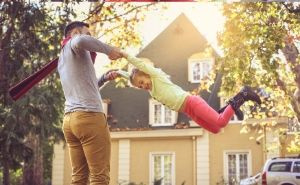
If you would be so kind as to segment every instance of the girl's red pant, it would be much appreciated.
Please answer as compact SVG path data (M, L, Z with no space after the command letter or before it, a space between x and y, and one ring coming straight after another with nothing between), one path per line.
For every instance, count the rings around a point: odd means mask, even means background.
M220 114L207 104L205 100L204 100L199 96L188 96L186 101L185 102L184 108L183 112L186 114L198 124L205 129L213 133L217 133L221 130L220 129L226 126L234 114L235 113L231 105L228 105L225 110L221 113Z

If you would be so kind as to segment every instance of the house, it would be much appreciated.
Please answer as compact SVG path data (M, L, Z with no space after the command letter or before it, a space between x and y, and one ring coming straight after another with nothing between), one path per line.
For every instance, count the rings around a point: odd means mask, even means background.
M115 88L115 83L111 82L101 90L102 98L108 100L104 105L106 109L111 130L112 147L111 164L111 185L135 183L148 185L153 184L155 180L161 180L163 185L198 185L233 184L243 178L254 175L260 171L265 159L263 144L249 139L258 135L252 130L247 134L240 134L242 123L234 118L225 129L218 134L212 134L201 128L183 114L172 111L166 108L161 104L152 99L146 91L129 88ZM187 91L191 91L197 88L202 77L207 75L213 64L216 54L207 55L203 52L210 46L206 40L185 15L181 14L161 33L136 56L149 58L155 66L161 68L170 76L172 81ZM52 185L65 185L70 184L71 169L67 150L62 143L54 147L53 174ZM211 95L204 90L200 95L207 100L212 97L211 106L217 110L220 106L220 98Z

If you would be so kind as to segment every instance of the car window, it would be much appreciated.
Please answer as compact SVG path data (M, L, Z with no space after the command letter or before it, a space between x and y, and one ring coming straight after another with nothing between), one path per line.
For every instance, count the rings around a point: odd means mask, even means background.
M296 162L294 163L293 172L300 173L300 162Z
M268 171L275 172L290 172L291 170L291 166L292 162L275 162L273 163L272 163L269 167Z

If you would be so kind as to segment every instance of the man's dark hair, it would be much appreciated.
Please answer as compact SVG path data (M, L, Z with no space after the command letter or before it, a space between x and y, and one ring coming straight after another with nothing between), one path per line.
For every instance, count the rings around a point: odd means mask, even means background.
M72 22L68 24L67 25L65 28L64 32L64 36L67 37L71 31L75 28L82 27L89 27L89 24L83 22L77 21L73 21L75 22Z

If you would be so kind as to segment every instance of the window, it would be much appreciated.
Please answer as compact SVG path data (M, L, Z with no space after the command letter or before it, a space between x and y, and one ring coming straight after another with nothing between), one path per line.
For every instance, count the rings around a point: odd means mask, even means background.
M300 131L300 124L297 120L297 118L289 118L288 121L288 132L291 133L299 133Z
M209 59L200 59L194 60L196 59L190 59L189 62L189 81L193 83L199 83L202 78L208 75L212 68L213 63L213 59L211 58L207 58Z
M250 161L250 156L249 152L226 152L225 155L225 161L224 159L225 165L225 178L228 183L228 185L232 185L239 184L240 180L246 178L251 174Z
M242 121L243 120L238 120L237 116L234 114L234 115L231 119L229 123L241 123ZM224 107L226 104L225 98L220 97L220 108Z
M107 117L108 109L108 102L104 100L102 102L104 112Z
M162 104L152 99L149 102L149 119L150 125L155 126L169 126L174 125L177 121L178 112L173 111L166 107Z
M175 154L171 152L169 153L151 153L150 156L150 180L151 184L156 184L153 182L157 182L159 181L161 182L160 185L175 185Z
M293 172L298 173L300 173L300 162L296 162L294 163Z
M292 162L275 162L273 163L272 163L269 167L268 171L275 172L290 172L291 170L291 166Z

